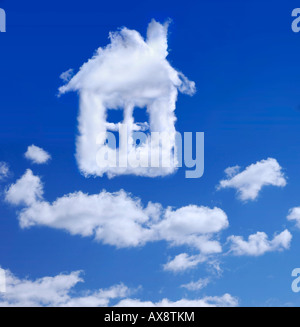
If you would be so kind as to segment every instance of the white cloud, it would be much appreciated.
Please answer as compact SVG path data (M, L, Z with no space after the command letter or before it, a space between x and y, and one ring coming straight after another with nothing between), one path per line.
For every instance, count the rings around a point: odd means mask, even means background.
M212 235L228 227L229 223L228 222L227 216L224 211L216 207L212 209L207 207L200 207L192 205L180 208L174 211L172 209L168 208L165 213L165 218L154 227L163 238L176 245L181 245L186 244L197 248L204 253L217 253L222 251L221 246L217 240L212 240L210 239Z
M66 230L73 235L94 236L96 240L101 241L105 244L109 244L119 247L133 247L142 245L153 238L153 231L149 228L150 218L147 214L148 209L152 207L151 202L147 208L142 207L139 200L131 198L130 195L123 191L113 193L109 193L104 191L98 194L90 195L79 192L69 194L58 199L51 204L45 201L36 202L29 207L22 210L19 216L20 224L23 228L37 225L41 225Z
M241 256L239 255L259 256L264 254L267 252L278 251L286 249L290 247L292 236L288 230L284 230L284 231L274 237L273 240L269 240L267 235L263 232L258 232L249 236L247 242L240 236L229 236L228 240L230 244L230 250L234 255Z
M290 209L289 213L287 217L287 220L291 221L295 221L297 227L300 228L300 207L295 207L291 209Z
M182 286L180 287L185 288L189 290L190 291L196 291L200 290L204 288L210 283L210 279L208 278L203 278L205 279L200 278L198 281L194 282L193 281L187 284L180 285Z
M219 186L218 184L218 189L229 188L235 188L240 199L244 201L248 200L252 200L256 199L259 193L263 186L271 185L280 187L284 187L286 184L286 180L281 167L278 163L276 159L268 158L267 160L263 160L250 165L243 172L238 173L239 166L231 167L227 168L225 171L227 175L228 179L221 180Z
M171 260L163 266L164 270L167 271L178 272L182 272L186 270L194 268L200 263L205 261L207 259L203 256L199 255L194 255L190 256L186 253L183 253L178 255L172 260Z
M69 307L105 307L110 306L111 300L116 299L123 298L129 295L132 291L128 287L123 284L118 284L111 287L107 289L102 289L93 292L89 291L86 292L87 294L83 296L73 297L66 302L66 303L60 306Z
M208 296L203 298L191 300L186 299L182 299L177 301L172 301L168 299L164 299L161 301L156 303L149 301L142 301L135 299L127 299L121 300L117 306L124 307L234 307L238 306L238 299L227 293L222 296Z
M0 162L0 181L5 178L8 177L9 173L10 173L8 164L5 162Z
M24 307L51 306L59 307L60 306L66 307L91 306L108 306L111 299L123 298L129 295L130 293L129 289L122 284L116 285L104 290L102 289L95 291L85 291L83 295L74 296L73 288L80 282L84 280L80 277L81 271L76 271L69 274L62 274L52 277L45 277L35 280L23 279L19 279L8 270L5 271L6 283L6 293L0 293L0 306L5 307L11 306Z
M91 195L80 192L71 193L59 198L52 203L42 200L43 186L39 177L33 175L30 169L23 176L6 190L6 201L15 205L25 204L24 208L18 213L20 224L23 228L39 225L66 230L73 235L94 236L96 240L118 247L134 247L143 245L148 242L165 240L172 245L186 245L194 247L204 254L220 253L222 249L220 243L214 237L221 231L228 226L227 216L220 208L197 207L192 205L175 210L168 208L164 210L160 204L149 202L147 206L143 206L140 200L123 191L111 193L105 191Z
M113 305L112 301L117 301L117 306L121 307L134 306L231 306L239 305L237 299L228 294L218 297L206 297L194 300L183 299L173 302L167 299L154 303L150 301L144 302L138 299L133 299L127 298L135 291L130 289L122 283L117 285L112 286L106 289L99 289L94 291L86 290L80 292L73 289L79 283L84 282L80 271L75 271L68 274L60 274L53 277L49 276L40 278L35 280L25 279L21 279L17 277L8 270L5 270L6 282L6 292L0 294L0 307L105 307Z
M42 199L43 191L43 186L39 177L33 175L32 170L28 169L23 176L8 188L5 193L5 197L6 201L12 204L16 205L20 205L24 204L29 206L34 204L40 199Z
M43 164L50 160L51 158L50 154L41 148L34 145L31 145L30 147L29 145L25 154L25 157L29 160L36 164Z
M168 54L167 47L167 34L168 24L162 25L153 20L148 27L146 41L136 30L130 30L124 27L120 31L110 34L111 43L104 48L99 48L94 56L80 68L79 72L65 85L59 88L60 94L70 91L79 91L80 98L79 131L76 147L76 156L80 171L87 176L91 175L102 176L105 172L110 177L122 174L134 174L154 177L173 173L177 167L173 152L175 144L175 125L176 117L174 113L178 91L192 95L195 91L195 83L191 82L181 73L172 68L166 58ZM100 164L102 156L97 156L102 153L116 153L123 161L125 156L133 159L138 157L143 158L148 158L150 148L147 142L136 148L130 138L133 132L141 130L141 125L134 122L133 112L135 110L147 110L149 117L149 126L151 131L168 133L170 137L170 144L165 146L151 146L158 154L161 149L165 155L173 158L171 167L125 167L113 167ZM124 117L123 124L127 125L129 140L125 152L110 149L105 143L107 130L119 131L120 125L106 122L107 110L124 110Z

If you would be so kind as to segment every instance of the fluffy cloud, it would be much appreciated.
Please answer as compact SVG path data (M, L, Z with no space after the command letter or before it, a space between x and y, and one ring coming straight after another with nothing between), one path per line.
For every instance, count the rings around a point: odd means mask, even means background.
M143 302L137 299L133 299L127 298L134 292L123 284L118 284L106 289L101 289L94 291L86 290L82 292L77 292L73 289L78 283L83 282L80 271L75 271L68 274L62 274L52 277L48 276L34 280L25 279L21 279L17 277L8 270L5 271L6 279L6 293L0 293L0 306L3 307L102 307L113 306L112 301L117 301L117 306L121 307L132 306L235 306L238 304L237 299L228 294L218 297L206 297L202 299L191 300L183 299L175 302L165 299L157 303L147 302Z
M290 209L289 213L287 217L288 220L291 221L295 221L297 227L300 228L300 207L295 207L291 209Z
M249 236L247 242L240 236L231 236L227 239L230 243L230 250L234 255L241 256L239 255L259 256L264 254L267 252L278 251L286 249L290 247L292 236L288 230L284 230L284 231L274 237L273 240L269 240L267 235L263 232L258 232Z
M9 175L9 167L7 163L5 162L0 162L0 181L5 178Z
M71 193L59 198L51 204L42 198L43 192L43 186L39 177L32 174L31 170L27 170L24 175L6 190L6 201L15 205L26 205L18 214L21 227L25 228L37 225L42 225L65 230L74 235L94 236L96 240L118 247L134 247L143 245L148 242L165 240L172 245L187 245L196 248L204 255L221 252L221 246L217 240L212 239L218 233L228 226L227 215L220 208L213 208L189 206L174 210L170 208L164 210L160 204L149 202L147 206L143 206L140 200L123 191L112 193L103 191L98 194L89 195L81 192Z
M131 198L130 195L123 191L113 193L109 193L104 191L98 194L90 195L79 192L69 194L58 199L51 204L45 201L40 201L36 202L29 207L21 211L19 218L21 227L28 227L36 225L41 225L66 230L73 235L94 236L96 240L101 241L105 244L109 244L119 247L130 247L143 245L154 237L153 232L149 225L151 223L150 218L147 213L153 209L153 205L149 203L148 207L144 208L140 205L140 200Z
M32 171L29 168L25 173L16 183L11 185L5 192L5 197L6 201L12 204L17 205L22 205L24 204L29 206L35 204L38 200L42 199L43 191L43 186L39 177L33 175Z
M235 188L240 199L244 201L248 200L252 200L256 199L259 193L263 186L271 185L273 186L284 187L286 184L286 180L281 167L276 160L277 159L269 158L267 160L263 160L250 165L242 172L238 173L240 168L239 166L231 167L228 168L224 171L227 175L227 179L221 180L218 189L231 188Z
M68 83L59 89L61 94L71 91L79 91L80 98L79 131L76 147L76 157L80 170L86 175L102 176L105 172L110 177L122 174L134 174L154 177L169 174L176 170L176 160L173 152L175 145L175 125L176 117L174 113L178 91L192 95L195 91L195 83L191 82L181 73L172 68L166 58L168 54L167 47L167 34L168 24L162 25L153 20L148 27L146 40L137 31L124 28L117 32L110 34L111 43L104 48L99 48L94 56L84 64ZM139 157L148 160L150 151L149 141L136 148L132 138L132 132L146 130L149 126L151 131L168 133L171 142L167 145L151 144L151 149L158 153L162 150L162 157L171 157L171 165L167 167L160 165L156 167L141 167L123 166L120 162L128 159L130 162L135 158ZM120 124L106 122L107 110L123 110L124 119L122 123L127 126L126 137L128 136L127 148L123 151L111 148L105 143L108 130L119 131ZM119 160L117 166L108 165L102 165L102 153L115 153ZM146 110L149 117L149 122L135 122L133 116L134 110Z
M216 253L221 252L221 247L218 241L209 239L213 235L228 227L229 223L228 222L227 216L222 209L216 207L212 209L205 207L200 207L193 205L180 208L174 211L172 209L168 208L165 213L165 218L156 225L155 228L159 234L160 233L163 238L176 245L181 245L186 244L197 248L204 253Z
M5 271L6 281L6 293L0 293L0 306L5 307L9 306L26 307L49 306L77 307L82 306L108 306L111 300L112 299L123 298L129 295L129 289L122 284L103 290L101 289L93 292L89 291L84 292L84 296L74 296L72 289L80 282L84 280L80 277L81 271L76 271L69 274L62 274L52 277L45 277L32 281L28 279L19 279L8 270Z
M30 147L29 145L25 154L25 157L29 160L36 164L43 164L50 160L51 158L50 154L41 148L34 145L31 145Z
M205 261L207 259L203 256L199 255L194 255L190 256L186 253L183 253L178 255L173 259L166 263L163 267L165 271L180 272L193 268L194 268L200 263Z
M121 300L117 306L124 307L234 307L238 306L238 299L227 293L222 296L205 297L200 299L190 300L186 299L182 299L177 301L171 301L168 299L163 299L162 301L154 303L150 301L142 301L134 299L127 299Z
M5 190L5 199L8 203L24 207L17 213L21 228L28 228L34 226L46 226L67 231L73 235L80 235L86 237L94 237L96 241L119 248L138 247L150 242L165 241L172 246L187 246L199 251L197 255L190 255L186 253L181 253L164 265L164 271L181 272L193 268L209 259L214 255L222 252L222 247L219 241L219 233L229 226L227 215L218 207L213 208L191 205L177 209L169 208L164 209L160 204L149 202L145 207L141 202L141 200L122 190L114 193L103 191L97 194L86 194L82 192L76 192L59 197L52 204L43 199L43 184L38 176L33 175L32 171L28 169L23 176ZM241 236L232 236L227 239L230 245L231 252L236 255L248 255L257 256L265 253L289 248L292 236L289 231L285 230L270 241L263 231L249 236L248 240L244 240Z
M194 282L189 282L191 283L181 285L182 288L185 288L189 290L190 291L197 291L202 289L208 285L210 281L209 277L204 279L199 279L198 281Z

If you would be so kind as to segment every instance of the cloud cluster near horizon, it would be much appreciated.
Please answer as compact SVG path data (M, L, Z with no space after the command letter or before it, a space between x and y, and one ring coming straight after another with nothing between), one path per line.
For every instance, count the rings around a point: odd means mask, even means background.
M18 278L8 270L5 270L6 280L6 293L0 293L0 307L39 307L43 306L48 307L96 307L119 306L123 307L138 306L149 306L153 307L172 306L179 306L183 307L191 306L195 307L236 306L238 305L238 300L234 297L227 293L221 296L205 297L192 300L184 299L173 301L166 299L156 303L149 301L142 301L138 299L129 297L136 291L130 289L122 283L115 285L105 289L92 290L85 290L81 292L75 292L74 287L79 283L84 282L81 271L75 271L68 274L64 273L52 277L50 276L40 278L35 280L23 279Z

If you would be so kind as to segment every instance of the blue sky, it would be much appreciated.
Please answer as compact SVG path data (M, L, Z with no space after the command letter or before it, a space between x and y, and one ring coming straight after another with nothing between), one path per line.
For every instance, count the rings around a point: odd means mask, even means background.
M0 160L9 164L10 174L1 180L0 229L0 265L22 280L26 277L30 280L83 270L84 282L74 286L77 291L104 289L122 283L134 291L130 298L157 303L165 298L174 301L185 299L195 300L227 293L236 298L240 306L300 305L300 297L291 290L291 271L299 265L300 232L293 221L286 220L289 210L300 205L299 193L300 177L299 171L300 75L299 55L300 47L300 35L291 31L291 11L300 5L295 1L184 1L152 1L148 3L137 1L116 1L112 3L88 0L83 3L78 1L52 1L48 4L40 1L0 1L0 7L7 11L7 33L0 33L0 113ZM176 106L176 129L180 132L205 132L205 173L200 179L185 179L183 169L169 176L156 178L128 176L86 178L80 173L75 157L75 146L79 103L76 92L57 97L58 89L63 83L59 76L71 67L76 72L93 55L95 50L108 44L108 33L125 26L146 36L147 26L152 18L162 23L171 18L168 39L169 52L168 61L196 84L197 92L192 97L180 94ZM5 201L5 191L23 175L30 168L35 176L40 176L44 186L44 198L49 202L75 191L96 195L104 189L108 192L117 192L122 189L140 199L145 207L149 201L176 208L192 205L223 209L228 218L229 226L217 235L224 251L212 257L220 264L221 274L214 271L208 261L179 273L164 270L163 265L181 253L195 255L197 251L187 246L173 246L163 240L125 249L95 241L92 237L70 235L67 231L41 226L22 229L17 218L21 209ZM243 170L250 165L268 158L275 158L287 183L284 187L264 186L253 201L241 201L232 189L216 190L216 186L225 178L224 169L237 165ZM270 251L258 256L227 254L229 246L227 238L234 235L247 239L249 235L264 231L270 239L286 229L292 234L291 246L281 251ZM45 150L53 157L46 165L34 164L24 157L27 147L33 144ZM211 281L205 287L194 292L179 286L207 278Z

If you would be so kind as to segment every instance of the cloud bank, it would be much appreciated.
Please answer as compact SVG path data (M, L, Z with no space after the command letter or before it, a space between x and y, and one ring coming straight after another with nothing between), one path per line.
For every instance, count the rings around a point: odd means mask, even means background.
M101 289L93 292L89 291L84 292L84 295L78 296L74 296L72 290L78 283L83 282L80 271L75 271L69 274L62 274L52 277L49 276L34 280L24 279L20 279L14 275L8 270L5 271L6 281L6 293L0 293L0 306L5 307L13 306L20 307L35 307L39 306L60 307L99 306L108 306L111 300L113 299L126 297L130 293L128 288L122 284L116 285L107 289Z
M73 289L77 284L84 282L81 271L75 271L68 274L60 274L53 277L49 276L40 278L35 280L25 279L20 279L8 270L5 270L6 280L6 293L0 293L0 307L94 307L105 307L113 305L112 301L117 301L116 306L122 307L133 306L238 306L238 300L229 294L218 297L206 297L194 300L183 299L173 302L167 299L161 301L156 303L150 302L143 302L137 299L130 299L129 296L135 291L130 289L122 283L104 289L100 289L93 291L89 290L85 290L81 292L77 292Z
M146 301L142 301L134 299L127 299L121 300L117 306L122 307L234 307L238 306L238 299L227 293L222 296L208 296L200 299L190 300L186 299L182 299L177 301L172 301L168 299L163 299L162 301L156 302Z

